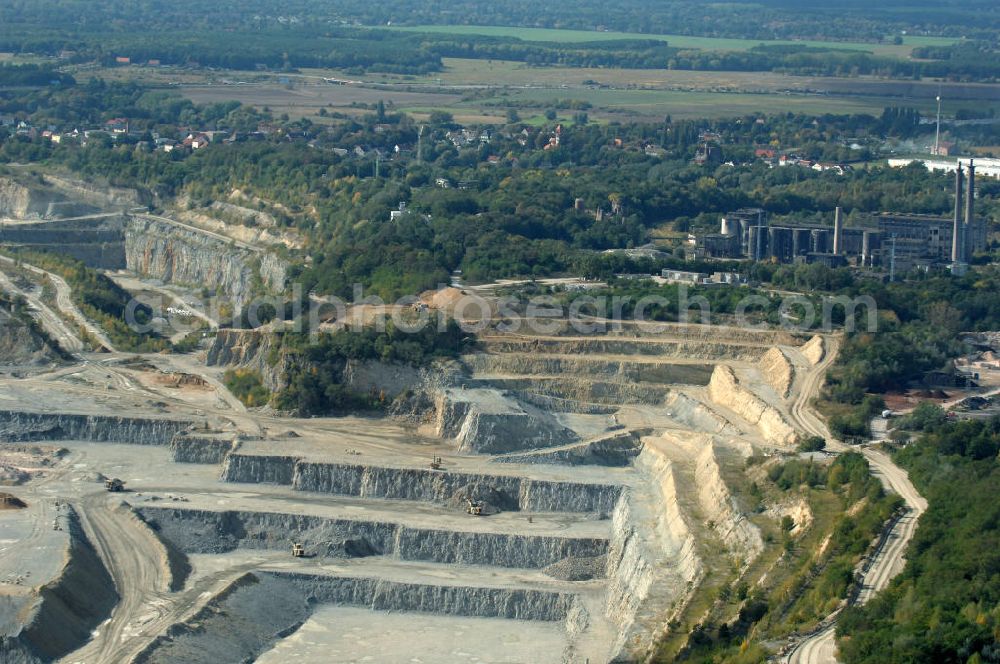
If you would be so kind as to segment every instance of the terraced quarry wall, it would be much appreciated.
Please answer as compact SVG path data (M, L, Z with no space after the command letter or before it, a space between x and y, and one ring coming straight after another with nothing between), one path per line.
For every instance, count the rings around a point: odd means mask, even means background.
M177 433L191 426L190 422L162 419L91 415L48 413L36 413L20 411L0 410L0 441L19 442L42 440L75 440L152 445L168 445Z
M38 251L50 251L70 256L94 268L116 270L126 268L123 233L124 219L121 215L96 219L57 221L44 221L14 225L5 225L0 231L0 245Z
M240 306L254 294L254 282L258 275L265 288L272 293L284 290L287 263L269 252L256 252L238 247L215 237L147 216L130 216L124 230L124 248L127 268L141 275L155 278L165 282L204 287L230 295Z
M169 283L208 288L233 298L239 308L253 296L259 282L267 292L281 293L285 286L288 262L271 252L246 249L218 236L161 218L146 215L92 216L103 210L120 210L144 204L145 198L136 191L97 186L56 177L46 177L44 183L24 183L0 176L0 216L21 220L40 220L37 224L6 226L0 234L0 243L67 254L95 268L128 270ZM63 221L40 222L54 218L68 218ZM85 216L89 219L67 219Z
M357 464L314 462L291 457L236 454L228 455L223 467L222 479L229 482L288 484L297 490L367 498L429 502L463 501L467 497L487 498L501 509L546 512L611 513L622 491L619 485L547 481L512 475L445 472L419 468L395 468Z
M624 320L615 322L611 321L584 319L578 322L593 325L593 332L582 335L577 324L568 320L545 319L546 328L545 337L571 337L590 336L594 338L647 339L664 339L718 342L721 338L727 343L748 344L766 347L774 345L798 345L807 339L802 335L778 329L757 329L719 325L705 325L670 322L639 322ZM531 334L529 330L517 330L507 331L495 327L489 331L489 335L516 337Z
M94 213L95 208L85 203L71 200L65 195L41 184L7 177L0 177L0 218L25 219L42 219L57 216L74 216Z
M238 549L261 549L286 550L292 540L302 543L310 554L321 557L344 558L387 556L401 560L453 564L471 564L529 569L538 569L571 557L591 557L606 554L608 544L606 539L529 535L420 528L397 523L347 519L338 519L296 514L241 511L212 511L176 508L140 507L136 510L160 535L186 553L224 553Z
M764 439L775 445L791 446L797 443L799 435L776 408L768 404L750 390L739 383L733 370L729 367L717 366L708 387L709 398L713 401L731 410L751 424L757 427Z
M173 461L181 463L216 464L222 464L226 457L236 446L238 441L232 434L211 435L185 431L175 434L170 443L171 454Z
M607 575L608 579L606 614L620 629L613 650L624 661L643 658L676 611L681 608L703 575L703 565L697 554L695 539L680 509L674 472L670 460L655 447L645 446L635 465L647 481L647 489L642 495L626 494L618 504L613 516Z
M171 628L168 634L157 639L134 660L137 664L215 664L221 661L252 661L278 639L297 630L319 605L358 606L380 611L426 612L447 615L546 621L564 621L574 602L573 594L517 588L496 588L453 585L435 586L358 577L341 577L326 575L260 571L240 577L192 618Z
M523 354L572 355L653 356L709 362L725 360L754 362L760 359L768 348L753 344L745 344L717 341L723 335L716 335L715 340L705 339L686 340L682 339L649 337L631 338L610 336L602 337L522 337L511 335L496 335L482 338L481 344L486 351L495 354Z

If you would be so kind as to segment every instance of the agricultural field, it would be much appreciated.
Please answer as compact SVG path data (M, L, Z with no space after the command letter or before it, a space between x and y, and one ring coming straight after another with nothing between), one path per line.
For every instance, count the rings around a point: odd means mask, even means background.
M822 48L863 51L867 51L877 55L907 58L914 47L955 44L956 39L937 37L909 36L903 38L903 44L860 42L839 42L804 40L798 41L776 40L769 41L662 34L649 34L606 31L593 31L495 26L447 25L426 25L422 26L388 27L403 31L460 35L464 34L515 38L525 41L567 43L576 43L630 39L651 39L665 41L673 47L720 51L744 51L759 45L795 45Z
M380 100L420 117L438 109L452 113L459 122L502 122L507 108L516 108L525 121L564 100L588 102L590 119L598 121L664 117L721 117L745 114L788 111L807 113L867 113L879 115L886 106L908 105L929 114L935 107L934 97L941 92L944 112L950 114L961 108L1000 108L1000 94L996 86L886 80L867 77L849 79L793 76L764 72L709 72L551 67L532 67L519 62L460 59L445 59L445 72L423 76L391 75L365 75L357 85L330 85L323 78L352 78L343 71L326 69L279 75L242 72L206 75L194 86L189 73L179 72L182 93L199 103L236 100L294 117L315 116L322 109L345 111ZM146 70L125 67L117 72L133 71L140 79ZM157 70L158 83L164 84L165 70ZM570 119L572 110L559 113Z

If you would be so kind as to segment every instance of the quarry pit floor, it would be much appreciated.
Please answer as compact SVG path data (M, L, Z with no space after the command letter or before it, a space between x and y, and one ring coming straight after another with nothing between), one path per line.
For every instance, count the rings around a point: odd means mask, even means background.
M123 502L133 507L215 511L237 510L394 524L460 533L607 539L611 531L607 515L518 511L476 517L466 514L464 506L331 495L264 483L246 484L221 481L218 464L175 463L167 446L61 440L37 444L65 449L59 463L9 491L27 501L30 508L0 519L3 560L18 562L0 568L1 593L41 584L58 574L66 550L58 536L46 546L53 506L69 504L78 512L85 530L114 571L116 586L129 589L109 620L94 630L94 638L61 662L128 662L158 633L193 616L238 577L250 570L275 570L344 577L361 577L437 586L453 585L572 593L597 607L606 581L559 581L536 569L401 560L379 556L352 559L292 558L284 541L279 550L247 549L189 556L192 570L181 593L166 592L167 572L153 547L142 546L149 534L139 533ZM274 437L242 441L239 453L251 456L291 455L305 460L427 470L432 456L442 456L443 474L459 472L575 483L627 484L634 473L629 468L598 468L490 463L489 458L457 454L453 447L386 421L357 418L326 420L267 419L221 406L198 408L203 404L152 399L131 371L99 364L100 360L57 376L43 375L2 383L0 408L25 411L160 417L179 419ZM322 606L296 632L280 640L258 661L487 662L563 662L568 639L563 622L383 611L341 606ZM106 477L122 478L127 491L107 494L101 481Z
M311 579L310 583L354 583L403 588L403 593L433 592L439 600L451 590L472 589L505 609L497 617L369 606L318 604L293 625L282 624L279 616L252 616L261 631L278 636L269 642L233 644L261 662L606 662L620 629L610 619L607 601L611 581L601 574L570 580L545 569L577 550L609 556L614 525L611 510L560 506L557 490L545 509L532 509L529 503L482 517L467 515L463 501L384 498L303 490L298 486L301 465L419 473L431 485L439 479L469 476L471 481L534 483L596 491L628 491L637 498L629 519L637 534L652 539L676 526L664 524L660 488L632 465L560 465L555 463L498 463L498 457L460 452L455 443L432 435L429 425L401 424L383 417L282 418L248 410L221 385L221 369L208 367L191 356L79 353L79 363L47 370L21 371L17 377L0 377L0 411L175 420L190 424L192 435L233 437L234 443L225 463L178 463L169 445L39 439L38 444L65 448L59 463L32 473L30 481L9 490L30 506L14 516L0 514L0 553L17 565L0 565L0 595L22 594L59 575L66 551L66 534L53 528L60 505L70 505L113 579L121 599L84 645L60 657L63 662L187 662L169 642L197 652L198 642L183 644L185 630L213 632L207 616L246 609L229 603L248 575ZM317 554L309 529L395 529L397 543L408 531L432 535L450 543L431 553L399 550L345 557ZM613 435L618 430L696 431L701 421L682 420L660 404L617 404L614 414L562 413L561 421L587 439ZM294 480L226 481L227 463L294 465ZM671 576L686 545L664 536L672 548L654 562L664 570L651 583L683 589L684 582ZM757 432L726 405L715 407L719 430L756 440ZM562 608L530 612L531 602L561 607L565 597L585 608L589 618L583 628L572 624L572 611ZM289 551L296 527L305 531L307 556L293 559ZM594 361L655 365L649 358L607 353ZM267 525L276 519L304 524L269 535ZM190 570L182 572L171 561L170 547L181 549ZM104 479L120 478L128 489L121 494L104 491ZM684 384L676 389L704 401L705 386ZM725 363L752 377L755 365L743 358ZM670 357L665 364L704 365L705 360ZM546 361L570 363L572 355L545 355ZM733 344L757 350L767 344L753 340ZM690 498L682 501L694 519L699 509ZM458 540L478 541L483 557ZM205 544L215 528L222 547ZM643 617L647 631L657 627L652 615ZM545 338L542 343L574 342L564 337ZM523 373L491 375L521 381ZM432 471L429 463L440 456L441 469ZM268 597L246 600L267 606Z

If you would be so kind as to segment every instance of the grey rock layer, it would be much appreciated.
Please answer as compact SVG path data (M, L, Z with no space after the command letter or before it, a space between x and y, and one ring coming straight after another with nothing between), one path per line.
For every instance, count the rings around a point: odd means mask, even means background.
M115 416L48 413L33 413L20 411L0 410L0 442L18 442L40 440L75 440L150 445L168 445L176 433L190 427L190 422L162 419L121 417Z
M70 509L61 521L69 536L65 567L57 577L39 588L36 597L30 606L20 607L16 616L4 615L0 623L10 626L20 622L19 628L0 636L0 660L6 664L33 664L53 661L83 645L90 639L92 630L109 616L118 599L113 581L82 529L75 513ZM16 608L13 603L1 602L0 614Z
M394 582L375 579L272 572L257 572L244 575L213 599L191 619L173 626L166 635L159 637L133 661L137 664L211 664L252 661L279 639L296 631L320 604L363 607L384 611L403 611L525 620L556 621L565 620L576 599L571 594L536 590L458 586L439 586Z
M180 432L175 435L169 444L173 461L181 463L214 464L220 464L234 447L235 441L232 435L224 436L215 436L199 435L193 432Z
M567 557L601 556L607 551L608 541L600 538L578 538L453 531L411 527L396 523L332 518L272 512L218 511L146 506L136 509L141 517L165 539L186 553L223 553L239 549L287 549L293 541L302 543L308 554L323 557L348 558L378 555L413 561L537 569L550 565Z
M254 295L257 276L268 292L281 292L284 288L287 264L271 254L243 249L207 234L146 216L131 216L125 227L125 255L128 269L142 275L156 278L166 282L200 286L219 291L232 297L239 309Z
M610 513L623 489L618 485L549 481L508 475L447 472L416 468L397 468L337 463L312 462L284 456L244 455L235 452L227 457L223 467L222 479L231 482L290 484L297 490L380 499L443 502L487 491L494 492L502 498L502 509L547 512Z

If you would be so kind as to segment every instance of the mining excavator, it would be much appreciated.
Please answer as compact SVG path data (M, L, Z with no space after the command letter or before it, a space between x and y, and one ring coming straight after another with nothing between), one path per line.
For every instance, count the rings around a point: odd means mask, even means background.
M110 492L124 492L124 482L118 478L109 478L105 480L105 489Z
M442 460L440 456L433 456L430 464L430 468L435 470L439 470L443 468Z
M305 555L304 545L301 543L296 542L292 543L291 552L293 557L298 558L304 557Z
M467 498L467 514L475 516L483 516L484 512L483 511L485 506L483 501L474 500L471 498Z

